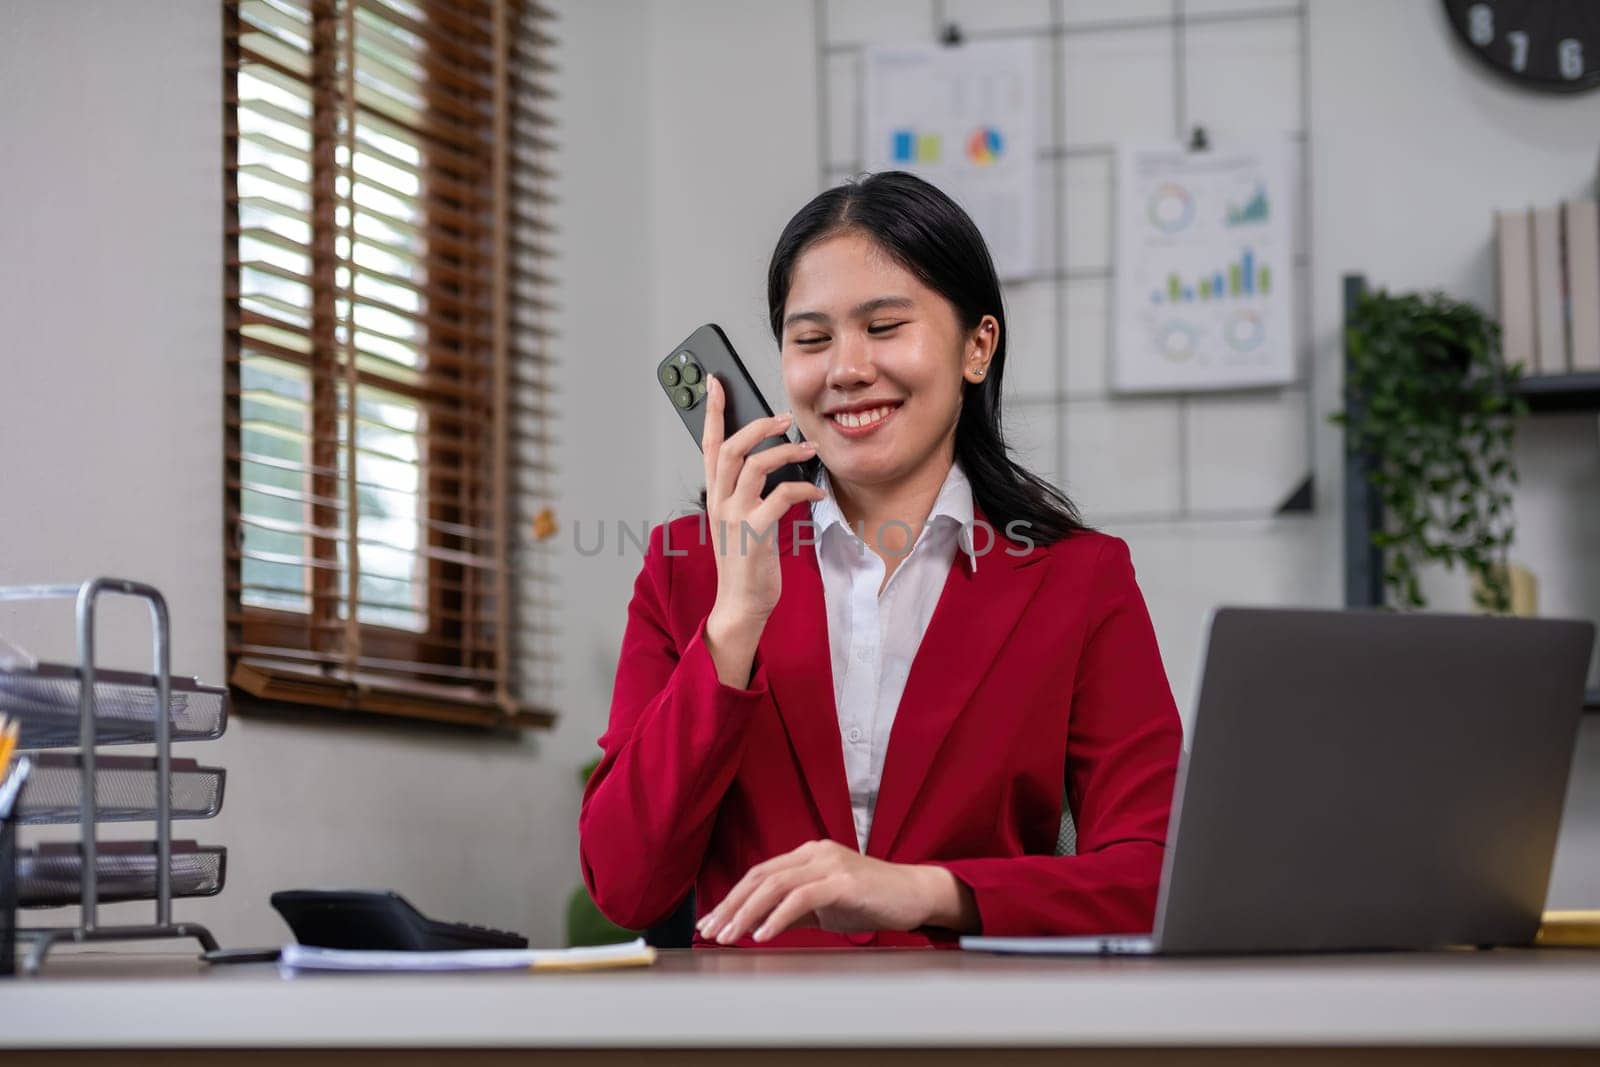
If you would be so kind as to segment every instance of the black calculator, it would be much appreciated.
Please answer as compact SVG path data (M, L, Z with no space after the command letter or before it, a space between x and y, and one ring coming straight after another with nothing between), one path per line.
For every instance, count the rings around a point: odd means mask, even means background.
M296 940L302 945L340 949L419 951L435 951L492 948L527 948L528 939L516 933L480 926L429 919L394 891L330 890L298 890L273 893L269 900L291 928Z

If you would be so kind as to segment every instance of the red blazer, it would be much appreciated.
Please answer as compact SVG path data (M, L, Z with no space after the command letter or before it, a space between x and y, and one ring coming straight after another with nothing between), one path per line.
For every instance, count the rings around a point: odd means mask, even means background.
M1089 532L1026 551L999 533L974 570L959 551L912 666L889 740L867 853L887 861L944 866L973 891L985 935L1142 933L1151 929L1181 738L1180 722L1125 541ZM857 847L845 776L821 577L814 548L794 533L810 506L799 503L784 516L778 534L784 591L760 641L748 689L721 685L703 636L717 584L714 551L700 515L654 528L629 609L601 762L586 786L579 822L582 876L600 911L625 928L642 929L664 918L692 886L700 915L712 909L753 865L820 837ZM766 943L770 946L949 946L955 935L941 930L846 935L796 928ZM1065 783L1077 829L1077 856L1055 856ZM974 532L981 553L987 530Z

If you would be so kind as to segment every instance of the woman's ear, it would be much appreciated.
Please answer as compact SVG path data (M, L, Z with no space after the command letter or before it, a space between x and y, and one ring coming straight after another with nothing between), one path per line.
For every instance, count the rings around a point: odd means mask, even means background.
M993 315L985 315L969 336L964 355L963 376L966 381L975 384L981 383L987 375L990 363L998 347L1000 336L1000 325Z

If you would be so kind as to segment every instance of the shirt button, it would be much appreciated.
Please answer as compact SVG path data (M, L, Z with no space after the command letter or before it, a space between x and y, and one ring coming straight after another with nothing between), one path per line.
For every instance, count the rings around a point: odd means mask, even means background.
M853 727L848 730L847 736L848 740L853 743L857 743L862 739L863 733L859 728Z

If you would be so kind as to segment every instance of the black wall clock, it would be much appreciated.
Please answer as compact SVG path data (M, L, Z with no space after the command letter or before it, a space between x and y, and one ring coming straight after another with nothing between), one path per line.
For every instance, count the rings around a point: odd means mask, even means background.
M1579 92L1600 87L1600 0L1443 0L1447 16L1458 37L1468 49L1497 72L1524 87L1553 92Z

